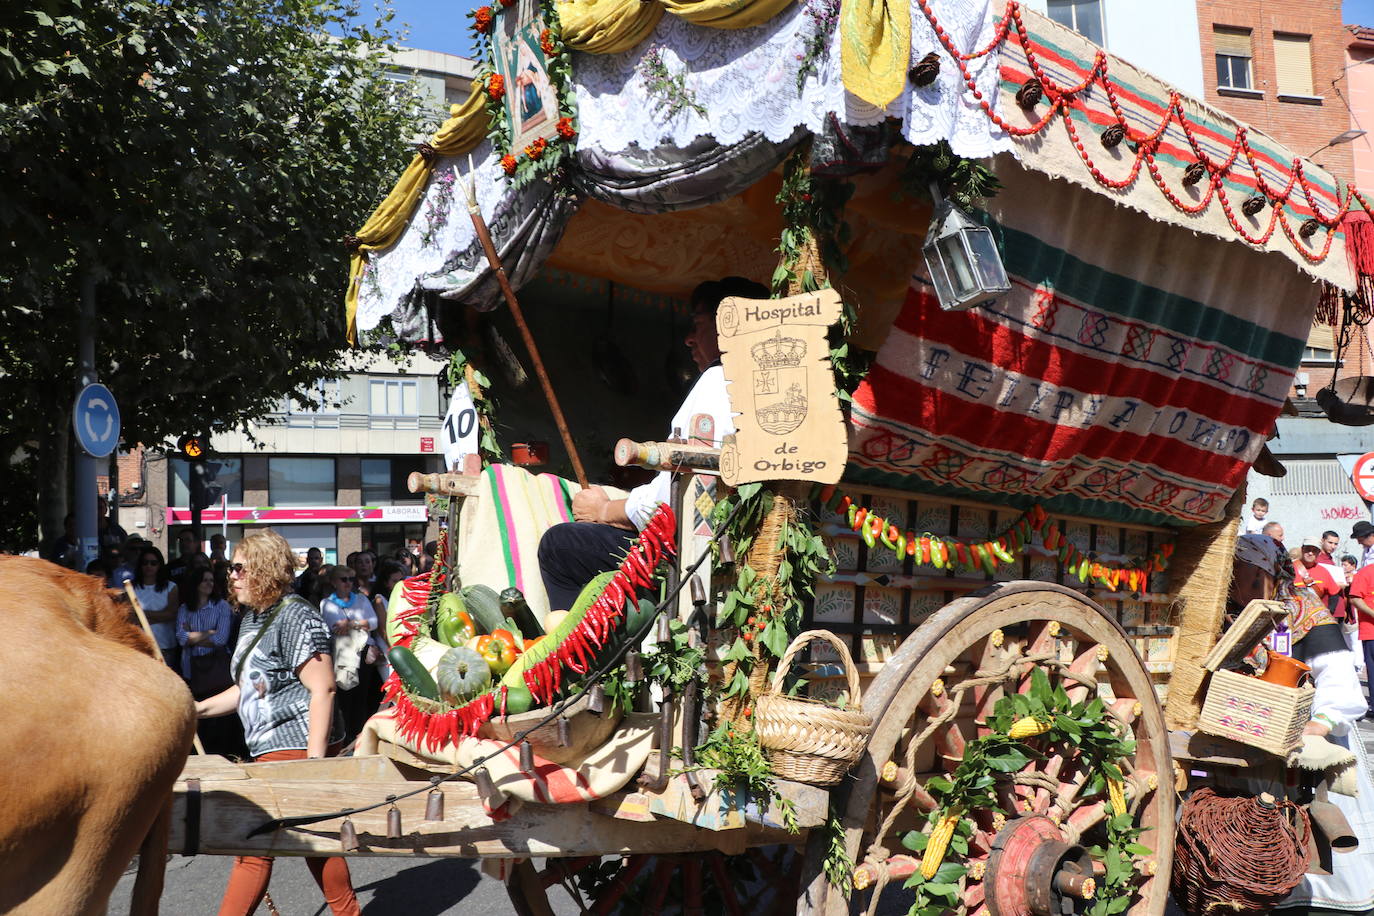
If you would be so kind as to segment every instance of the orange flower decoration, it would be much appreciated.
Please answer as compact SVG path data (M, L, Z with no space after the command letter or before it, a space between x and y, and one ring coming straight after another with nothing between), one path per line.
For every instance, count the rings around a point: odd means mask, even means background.
M500 161L501 166L507 175L511 175L516 171L518 164L517 158L513 155L507 153Z
M485 34L490 31L493 19L493 12L491 6L483 6L474 11L474 26L480 32Z
M550 30L546 28L541 31L539 40L540 46L545 55L550 56L554 56L556 52L551 36Z
M566 116L560 118L556 124L556 130L559 136L566 139L570 139L576 135L577 131L573 124L572 118Z
M543 138L537 138L534 142L524 148L525 155L532 160L538 160L546 150L547 146L547 141Z
M504 95L505 86L504 83L504 77L500 74L494 73L488 78L487 89L489 97L494 100L500 100Z

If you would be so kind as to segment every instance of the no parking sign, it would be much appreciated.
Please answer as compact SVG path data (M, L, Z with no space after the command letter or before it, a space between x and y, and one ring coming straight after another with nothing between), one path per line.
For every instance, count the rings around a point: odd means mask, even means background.
M1352 481L1355 488L1361 497L1367 501L1374 501L1374 453L1366 453L1356 460L1352 473Z

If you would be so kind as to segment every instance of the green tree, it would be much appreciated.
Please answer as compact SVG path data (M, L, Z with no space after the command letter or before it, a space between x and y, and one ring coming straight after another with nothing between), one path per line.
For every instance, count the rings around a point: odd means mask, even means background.
M331 0L18 0L0 5L0 404L0 494L0 545L11 549L33 545L35 507L41 506L44 537L57 533L67 504L70 404L75 391L78 307L84 286L97 299L97 372L121 403L125 442L159 443L172 434L239 427L314 380L338 376L344 332L341 302L347 267L342 239L366 217L412 152L407 143L421 127L419 94L385 75L389 11L370 24L358 24L356 6Z

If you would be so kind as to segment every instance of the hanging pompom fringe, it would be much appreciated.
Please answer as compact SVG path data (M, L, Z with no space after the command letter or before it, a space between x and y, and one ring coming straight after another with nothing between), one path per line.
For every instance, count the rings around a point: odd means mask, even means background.
M1349 299L1355 311L1366 317L1374 316L1374 223L1366 212L1353 210L1344 217L1341 228L1345 236L1348 261L1355 278L1355 287L1352 293L1347 293L1331 284L1324 282L1315 315L1316 322L1336 327L1340 319L1345 301Z

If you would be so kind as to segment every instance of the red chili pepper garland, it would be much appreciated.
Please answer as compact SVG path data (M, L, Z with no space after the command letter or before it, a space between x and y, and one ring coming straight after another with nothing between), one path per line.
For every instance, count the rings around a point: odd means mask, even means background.
M1099 49L1087 74L1077 85L1067 86L1056 83L1040 63L1037 50L1022 19L1020 2L1009 0L988 44L975 52L961 53L936 17L929 0L916 0L947 54L954 60L972 97L989 120L1014 137L1037 135L1057 119L1062 121L1082 162L1101 186L1121 190L1137 181L1142 164L1166 199L1179 211L1193 215L1208 209L1215 195L1233 231L1248 243L1261 246L1270 242L1276 228L1281 228L1297 252L1310 263L1321 263L1329 255L1337 229L1356 204L1369 213L1371 205L1355 187L1347 184L1334 212L1323 213L1316 193L1306 177L1302 157L1294 157L1283 189L1270 185L1248 141L1248 129L1239 125L1226 157L1213 162L1198 138L1177 92L1171 91L1162 122L1152 131L1144 134L1130 125L1117 98L1118 86L1109 78L1107 54ZM992 53L1014 36L1014 40L1022 47L1033 78L1039 81L1047 109L1037 120L1026 126L1013 125L998 114L980 90L967 62ZM1114 120L1102 128L1118 127L1136 146L1129 173L1124 179L1109 179L1094 162L1074 120L1075 97L1096 85L1103 87ZM1199 162L1204 164L1208 177L1206 190L1196 204L1187 203L1169 188L1156 162L1155 151L1172 122L1177 122ZM1235 213L1222 180L1229 177L1244 184L1245 180L1231 172L1242 155L1253 173L1255 190L1267 198L1273 209L1262 233L1250 233L1246 222ZM1300 207L1297 188L1317 224L1327 231L1319 247L1302 239L1283 207Z
M1068 572L1085 582L1090 579L1113 592L1125 585L1133 592L1147 589L1149 575L1167 568L1175 546L1171 543L1160 546L1145 566L1116 566L1095 561L1078 549L1040 505L1032 507L1014 521L998 536L987 540L971 541L900 529L867 507L857 506L852 499L833 486L825 486L815 496L838 515L872 548L882 543L901 558L911 555L918 564L953 569L981 570L992 575L1000 565L1013 562L1026 549L1035 533L1040 533L1044 550L1056 553Z
M627 600L635 597L638 589L650 585L659 562L675 553L676 516L667 505L661 505L630 549L617 572L566 640L550 655L524 673L525 682L538 706L548 706L561 688L564 668L584 675L593 665L596 651L602 647L624 614ZM407 694L394 670L384 685L384 701L395 701L394 716L400 736L434 750L460 738L473 736L494 715L505 710L505 688L490 691L459 707L440 713L429 713L417 707ZM435 576L424 574L405 579L402 592L408 606L398 611L402 632L395 644L409 648L417 635L432 596L441 594L446 572Z

